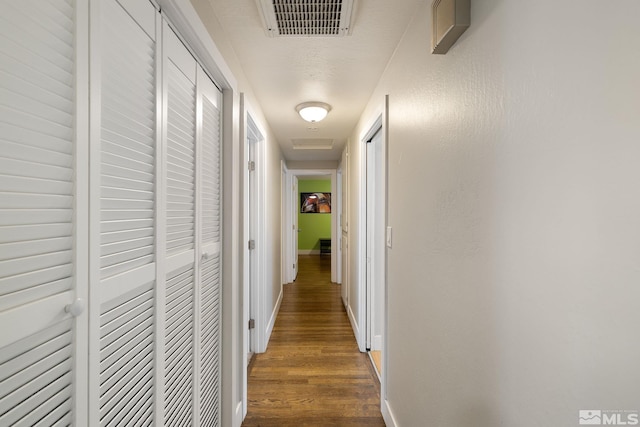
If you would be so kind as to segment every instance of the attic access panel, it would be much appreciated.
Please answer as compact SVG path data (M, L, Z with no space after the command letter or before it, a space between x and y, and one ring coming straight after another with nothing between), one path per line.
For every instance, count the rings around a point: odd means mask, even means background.
M270 37L303 36L339 37L348 35L350 32L354 0L257 0L259 9L265 26L265 30Z

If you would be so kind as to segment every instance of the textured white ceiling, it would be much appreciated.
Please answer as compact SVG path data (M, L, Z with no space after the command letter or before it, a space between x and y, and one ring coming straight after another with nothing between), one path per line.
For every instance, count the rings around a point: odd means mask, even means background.
M231 44L270 126L283 149L285 157L289 160L336 160L340 158L345 142L355 126L389 60L421 0L356 0L351 36L342 37L267 37L255 0L208 0ZM309 101L321 101L331 104L333 109L322 122L311 124L302 120L295 111L296 104ZM305 138L335 140L331 150L294 150L292 140ZM430 42L425 40L425 50Z

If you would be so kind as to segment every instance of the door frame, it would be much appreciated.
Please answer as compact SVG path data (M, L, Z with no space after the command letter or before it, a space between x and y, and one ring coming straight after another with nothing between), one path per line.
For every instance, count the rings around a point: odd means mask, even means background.
M382 194L382 200L378 199L383 205L381 210L383 217L381 222L384 226L384 230L381 230L379 244L384 248L382 280L381 288L383 300L381 305L383 312L380 317L382 336L382 346L381 351L382 361L382 372L380 376L381 388L381 411L386 422L393 419L387 399L388 350L388 251L392 248L391 235L391 228L389 224L388 188L389 128L389 95L385 95L384 102L374 116L362 137L358 142L360 146L359 178L361 184L359 190L358 199L359 207L357 216L358 222L358 235L357 240L359 248L357 256L358 262L359 311L358 322L367 322L366 292L365 292L367 267L366 260L366 246L367 242L366 225L366 201L367 157L365 144L380 130L382 145L379 176L381 177L380 186L377 190L378 194ZM365 350L366 333L367 327L365 323L359 323L365 326L358 329L357 338L361 351Z
M265 149L265 133L258 125L251 107L245 101L245 95L240 93L240 109L241 113L240 126L242 183L241 209L243 218L240 244L242 248L242 289L240 297L242 304L241 315L242 320L240 325L242 340L242 407L243 419L246 415L248 407L247 390L248 374L247 369L249 352L260 353L266 350L267 309L264 305L266 300L265 293L264 271L266 263L265 256L266 230L264 206L264 195L266 190ZM254 155L255 169L250 176L249 165L249 143L255 144L253 153ZM256 240L255 249L249 250L249 239ZM248 327L250 318L254 320L255 324L251 334ZM250 180L253 180L253 196L249 190ZM253 212L248 211L251 204L253 208ZM250 204L249 197L253 198ZM251 349L249 344L251 338Z
M332 244L331 259L331 281L335 283L342 283L342 279L339 274L341 259L341 233L340 228L341 196L341 189L338 185L337 174L337 169L286 169L285 185L290 189L294 178L302 179L306 176L328 176L331 180L332 202L331 233ZM283 262L285 274L283 277L283 283L292 283L295 278L295 272L293 266L298 250L293 244L293 233L298 231L293 229L297 223L298 202L298 198L292 195L283 201L285 212L289 213L284 216L286 223L283 229L283 241L286 245L285 256Z
M378 194L384 194L383 199L376 199L378 211L386 212L386 183L385 157L386 144L384 120L383 114L378 114L370 126L366 127L367 131L359 142L361 146L360 167L360 178L362 185L360 189L359 200L358 231L359 239L359 263L358 280L360 289L359 296L358 325L358 344L361 351L369 351L372 347L372 339L371 335L372 323L372 299L373 283L377 283L381 286L374 286L379 290L385 288L386 267L382 266L382 270L372 277L367 259L371 237L367 225L368 220L369 200L368 196L369 186L368 178L369 158L368 148L369 143L377 134L381 132L382 155L378 167L382 169L379 174L382 178L374 190ZM384 247L384 240L380 241L379 235L375 242L370 243L374 249L380 245ZM385 213L379 223L386 224ZM384 313L381 312L380 321L384 324ZM378 203L383 203L382 207Z

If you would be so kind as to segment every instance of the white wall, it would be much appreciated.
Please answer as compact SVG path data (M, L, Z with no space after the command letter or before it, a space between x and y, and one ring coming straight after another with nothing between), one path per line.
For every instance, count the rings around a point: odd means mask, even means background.
M266 184L266 192L263 199L265 203L263 207L266 220L266 242L268 246L266 253L266 269L265 274L268 299L266 303L268 318L271 328L266 336L268 340L279 306L279 299L282 293L282 211L283 203L282 198L281 167L282 153L280 147L274 138L270 138L271 143L267 144L265 152Z
M640 34L640 3L636 0L595 1L489 0L472 2L472 25L447 55L430 55L430 0L423 1L351 139L357 142L387 93L390 97L389 160L389 223L393 228L393 248L388 251L388 317L387 400L398 426L577 426L579 409L640 409L640 344L637 331L640 320ZM350 167L358 166L356 144L352 143ZM356 173L352 173L352 195L360 189ZM352 204L351 221L357 210Z

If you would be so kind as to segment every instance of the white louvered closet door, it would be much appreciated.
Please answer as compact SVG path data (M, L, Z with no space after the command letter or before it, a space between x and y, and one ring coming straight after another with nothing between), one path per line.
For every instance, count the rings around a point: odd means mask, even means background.
M157 250L156 239L157 193L156 188L157 166L157 82L156 37L160 18L150 2L105 0L95 3L99 17L99 32L95 35L98 41L92 48L100 63L100 72L93 75L99 86L93 88L95 97L100 99L99 136L92 141L91 164L91 249L100 256L91 259L91 354L99 355L90 361L90 426L149 426L154 424L154 398L156 275Z
M164 361L164 426L195 426L195 360L197 340L195 327L196 283L195 257L196 247L196 62L168 25L164 24L163 30L164 68L165 118L166 152L165 161L166 181L166 262Z
M199 68L198 79L198 90L199 114L201 126L198 140L200 148L199 170L200 180L199 232L201 252L199 291L200 347L199 358L200 424L208 426L221 426L220 406L221 376L221 247L222 239L221 226L221 107L222 94L204 72Z
M86 393L86 387L77 379L76 368L86 363L86 312L79 303L74 306L75 318L64 309L79 297L86 298L86 270L84 260L86 242L78 229L78 221L86 223L86 215L77 214L77 206L86 203L86 193L79 193L76 177L76 164L86 160L76 141L85 139L75 121L86 121L86 115L77 111L77 102L86 106L86 90L77 89L76 80L87 68L75 59L88 55L76 49L78 38L86 36L87 16L80 13L72 1L52 0L44 2L0 0L0 150L0 425L54 426L71 424L79 418L75 398ZM78 180L87 179L79 175Z

